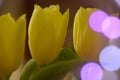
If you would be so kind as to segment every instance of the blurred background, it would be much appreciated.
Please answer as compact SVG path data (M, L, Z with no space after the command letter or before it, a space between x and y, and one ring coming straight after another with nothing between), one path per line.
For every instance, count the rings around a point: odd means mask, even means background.
M115 1L116 0L0 0L0 15L10 12L8 13L11 13L14 18L16 19L23 14L26 14L27 20L27 26L29 23L29 21L31 17L33 9L34 9L34 4L38 4L42 7L44 8L44 7L54 4L59 4L61 8L61 12L64 13L64 12L68 7L70 10L70 17L68 30L66 40L65 38L65 42L64 47L69 47L71 48L73 44L72 37L73 22L75 14L80 7L81 6L85 7L85 8L89 7L93 7L98 8L102 10L103 10L109 14L118 13L120 12L120 8ZM109 76L104 78L106 79L103 80L120 80L120 78L118 78L118 75L116 79L116 76L116 75L108 72L104 72ZM27 42L27 39L26 41L25 58L26 61L30 59L31 58ZM111 79L111 75L115 78ZM116 72L119 73L120 71Z

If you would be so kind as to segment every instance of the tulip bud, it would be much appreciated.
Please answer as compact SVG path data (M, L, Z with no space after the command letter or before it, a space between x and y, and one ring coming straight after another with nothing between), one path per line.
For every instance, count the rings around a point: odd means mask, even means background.
M17 21L14 20L9 13L1 16L0 17L0 31L1 29L0 34L0 73L4 75L10 75L13 71L17 69L21 63L23 59L24 53L25 44L26 28L26 24L25 15L21 16Z
M95 32L91 29L88 23L89 17L92 12L98 9L93 8L95 9L89 8L85 9L81 7L78 11L75 16L74 22L73 37L73 41L75 50L80 57L85 59L88 60L94 60L98 61L99 55L99 54L104 47L109 44L109 42L107 38L106 37L105 38L103 34Z
M29 46L32 57L41 65L47 64L55 60L58 56L60 52L64 42L65 36L67 31L69 16L69 10L68 10L62 15L59 10L59 6L57 5L52 5L49 7L42 9L40 6L36 5L35 6L30 22L29 27L28 37L29 35Z

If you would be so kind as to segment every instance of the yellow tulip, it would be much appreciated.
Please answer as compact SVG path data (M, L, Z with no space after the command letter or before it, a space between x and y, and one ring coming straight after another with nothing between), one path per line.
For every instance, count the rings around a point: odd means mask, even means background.
M13 71L17 69L21 63L23 59L24 53L25 44L26 28L26 22L25 15L21 16L17 21L14 20L9 13L7 14L3 14L5 15L0 16L0 73L3 75L10 75Z
M29 26L29 30L28 34L29 38L29 46L32 57L41 65L44 65L49 63L55 60L58 56L60 52L64 42L65 37L67 30L68 23L69 17L69 10L68 10L62 15L59 10L59 6L57 5L52 5L49 7L47 7L43 9L40 6L36 5L35 4L35 8L32 15Z
M100 52L104 47L105 46L108 44L109 44L108 39L103 36L103 34L95 32L92 30L91 29L89 26L88 22L90 14L94 11L98 9L92 8L90 8L84 9L82 6L78 11L75 16L74 22L73 35L73 41L75 50L80 57L88 60L94 60L98 61L99 54Z

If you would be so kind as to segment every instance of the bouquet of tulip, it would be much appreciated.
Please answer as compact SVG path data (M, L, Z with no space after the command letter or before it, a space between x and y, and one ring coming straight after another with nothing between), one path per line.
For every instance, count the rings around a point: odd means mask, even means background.
M109 39L104 36L101 32L96 32L90 28L89 21L88 22L90 15L91 14L96 11L100 11L100 10L93 8L89 8L85 9L81 7L78 11L75 16L73 30L73 40L74 50L72 49L67 48L63 48L63 46L66 34L69 20L69 9L65 11L64 15L60 13L59 5L52 5L49 7L44 8L44 9L37 5L35 5L34 10L32 16L30 20L28 31L28 43L30 51L32 58L27 62L22 70L22 72L20 75L20 79L18 80L82 80L102 80L103 77L103 68L105 69L109 70L114 71L114 67L116 71L120 65L117 67L112 64L113 61L111 60L111 63L104 60L102 62L102 58L107 58L104 56L100 56L100 62L103 67L100 66L98 61L100 51L104 52L106 51L101 49L103 48L109 44ZM24 54L25 45L26 31L26 20L25 15L21 16L17 21L14 20L9 13L4 15L0 16L0 42L1 40L0 46L1 44L0 53L1 51L0 58L0 80L9 80L9 78L13 71L15 71L20 65L23 60ZM114 48L114 52L112 49L116 46L110 46L113 47L109 49L111 54L116 51L116 50L120 52L119 48ZM106 65L104 67L104 64L111 66L114 66L108 69L107 69ZM103 30L102 30L104 34L106 30L108 31L108 27ZM102 25L106 23L102 21L101 21ZM97 25L98 24L93 21L95 25ZM98 14L98 21L100 16ZM83 65L88 62L89 64ZM120 56L118 56L117 61L118 59ZM92 15L91 18L89 19L92 19Z

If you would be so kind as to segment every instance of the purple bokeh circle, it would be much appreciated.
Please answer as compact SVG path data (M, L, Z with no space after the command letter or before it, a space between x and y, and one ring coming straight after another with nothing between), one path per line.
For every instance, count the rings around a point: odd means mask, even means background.
M111 45L106 47L101 51L99 58L100 63L105 70L110 71L115 71L119 69L120 67L120 49L118 47Z
M80 76L82 79L83 80L102 80L103 76L103 71L99 64L92 62L85 64L82 68L80 72Z
M102 26L103 22L108 16L106 13L100 10L96 10L98 11L95 11L90 15L89 20L89 24L92 30L94 30L96 32L102 32Z
M120 0L115 0L118 5L120 6Z
M120 37L120 22L119 18L112 16L108 17L104 20L104 21L102 25L102 31L106 37L110 38L111 39L116 39Z

